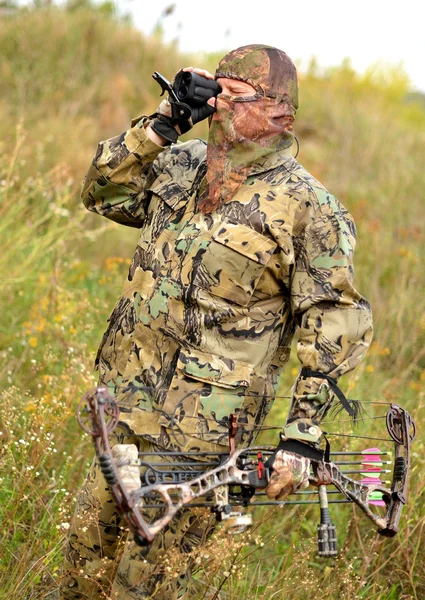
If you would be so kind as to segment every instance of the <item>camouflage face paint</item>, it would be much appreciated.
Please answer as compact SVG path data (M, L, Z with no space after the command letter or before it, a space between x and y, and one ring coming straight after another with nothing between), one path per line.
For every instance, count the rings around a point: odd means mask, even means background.
M223 94L218 95L216 110L211 120L207 154L207 177L208 187L199 198L199 209L205 213L211 213L222 203L230 200L235 194L248 176L256 172L257 165L267 156L288 147L292 144L293 134L292 124L298 103L297 94L297 77L294 65L284 52L267 46L253 45L240 48L228 54L220 61L215 78L225 77L244 81L255 87L256 95L249 97L234 97Z

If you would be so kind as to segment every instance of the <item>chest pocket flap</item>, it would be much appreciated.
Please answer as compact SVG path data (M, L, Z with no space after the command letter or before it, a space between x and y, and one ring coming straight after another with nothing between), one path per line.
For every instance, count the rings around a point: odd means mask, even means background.
M234 250L243 256L263 265L266 265L277 247L277 243L254 230L244 225L240 224L224 223L213 235L213 240L225 246Z
M277 246L276 242L245 225L226 222L220 225L212 236L212 241L205 250L193 280L194 284L205 289L218 296L244 306L248 305L265 268Z
M189 201L189 194L187 190L183 188L173 180L170 176L163 172L155 181L150 190L152 193L160 197L172 210L177 211Z

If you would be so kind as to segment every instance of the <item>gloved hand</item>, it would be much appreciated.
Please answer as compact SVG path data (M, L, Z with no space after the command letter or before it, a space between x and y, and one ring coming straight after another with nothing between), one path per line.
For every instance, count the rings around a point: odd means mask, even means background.
M219 87L207 71L190 67L186 70L181 70L176 76L172 86L174 93L169 95L167 100L163 100L159 106L150 125L155 132L170 143L177 142L178 137L191 129L193 125L211 116L215 111L215 100L211 106L207 101L219 92Z
M214 107L207 103L199 107L195 107L191 108L192 114L192 119L193 125L209 117L216 111L215 104L215 98L214 100Z
M170 143L176 143L179 136L187 132L193 127L192 112L189 106L180 102L171 102L168 100L163 100L160 104L156 112L153 116L150 126L156 133Z
M276 453L272 467L273 470L268 484L265 490L267 497L271 500L285 500L287 496L308 486L308 481L310 470L310 460L305 457L281 450Z

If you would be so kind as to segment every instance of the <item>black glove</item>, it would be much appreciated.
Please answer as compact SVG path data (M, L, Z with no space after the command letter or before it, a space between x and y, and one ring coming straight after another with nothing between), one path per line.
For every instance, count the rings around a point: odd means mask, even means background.
M211 116L216 111L215 107L205 104L200 107L190 108L186 103L163 100L154 114L150 126L155 132L170 143L176 143L179 136L187 132L197 123Z
M204 104L204 106L191 108L192 115L192 119L193 125L211 116L216 110L215 106L211 106L210 104Z
M176 143L179 136L187 132L193 127L193 123L191 117L192 112L189 106L180 102L169 102L169 100L163 100L159 106L156 112L152 115L153 119L150 124L151 128L159 135L170 143Z

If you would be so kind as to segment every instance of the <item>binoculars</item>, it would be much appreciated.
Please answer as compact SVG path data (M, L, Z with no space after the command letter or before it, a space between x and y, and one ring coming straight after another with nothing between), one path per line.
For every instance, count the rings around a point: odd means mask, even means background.
M184 103L193 108L204 106L210 98L217 96L221 92L221 88L215 80L211 80L192 72L180 70L176 77L173 85L164 77L159 73L155 71L152 76L159 84L162 89L162 94L166 91L170 94L175 101Z
M220 93L221 89L215 80L208 79L198 74L191 72L180 71L176 76L173 87L175 93L179 101L187 104L191 107L199 107L204 105L211 98L216 96Z

